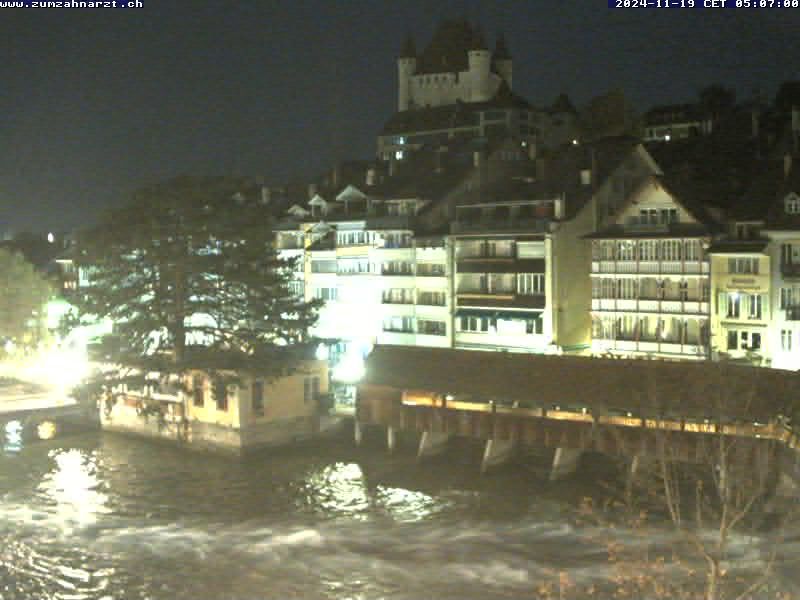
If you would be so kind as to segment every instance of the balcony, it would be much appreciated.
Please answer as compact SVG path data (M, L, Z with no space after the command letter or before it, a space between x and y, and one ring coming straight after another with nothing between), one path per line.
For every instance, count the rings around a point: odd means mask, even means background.
M785 319L788 321L800 321L800 306L792 306L785 309L786 313L785 314Z
M547 218L507 218L503 219L493 218L484 218L486 219L464 220L459 220L451 224L452 233L464 233L488 231L521 231L539 233L547 233L550 229L550 224L551 220Z
M592 310L596 311L621 312L631 312L704 316L709 314L709 302L696 299L681 300L673 299L638 299L592 298Z
M661 261L607 260L592 260L592 274L617 274L666 275L704 275L709 273L709 264L705 261Z
M462 290L457 293L457 302L459 307L522 308L526 308L543 309L546 304L546 299L544 294L538 295L526 295L518 294L513 291L492 291L494 292L471 290Z
M785 278L800 278L800 264L786 263L781 263L780 267L782 276Z
M457 271L460 273L545 273L546 268L545 263L545 259L518 259L514 257L507 256L499 257L496 256L492 257L473 256L458 259L457 264Z

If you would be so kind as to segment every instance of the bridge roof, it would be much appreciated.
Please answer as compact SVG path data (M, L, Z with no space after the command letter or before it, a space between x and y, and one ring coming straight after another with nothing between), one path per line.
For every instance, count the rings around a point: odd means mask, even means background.
M361 383L469 397L477 401L497 400L550 408L554 405L577 408L588 407L595 415L629 411L636 416L671 416L675 417L767 421L779 415L800 417L800 376L795 372L705 361L689 362L614 359L395 346L385 345L376 347L366 361L366 373Z

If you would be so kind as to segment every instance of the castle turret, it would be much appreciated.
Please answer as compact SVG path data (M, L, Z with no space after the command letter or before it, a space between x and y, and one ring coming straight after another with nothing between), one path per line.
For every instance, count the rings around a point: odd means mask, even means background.
M416 72L417 66L417 55L415 46L412 36L408 35L403 45L398 61L398 110L402 111L409 110L411 103L411 79Z
M495 50L493 54L493 58L496 72L506 83L510 89L513 89L512 82L512 59L505 42L504 34L499 33L496 42Z
M486 45L482 32L478 29L476 29L473 36L471 47L468 52L468 58L470 78L472 85L471 101L476 102L485 101L491 99L490 81L491 59L491 54Z

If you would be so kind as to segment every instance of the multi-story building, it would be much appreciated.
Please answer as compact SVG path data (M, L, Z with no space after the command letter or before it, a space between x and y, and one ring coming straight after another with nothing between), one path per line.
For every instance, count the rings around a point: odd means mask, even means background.
M626 355L655 355L672 358L709 358L709 295L710 277L709 258L706 252L715 226L703 209L683 202L668 190L659 176L650 176L639 183L607 227L592 235L592 349L595 354L610 352Z
M732 237L715 242L710 248L712 292L714 303L711 317L712 351L714 357L725 357L733 359L745 359L755 364L766 365L770 356L768 329L771 317L771 262L768 249L769 242L755 232L751 237L740 238Z
M770 240L769 259L772 266L771 285L771 319L768 337L772 367L795 370L800 369L800 165L795 164L796 158L788 153L784 156L781 168L774 178L777 185L775 199L768 214L764 234Z

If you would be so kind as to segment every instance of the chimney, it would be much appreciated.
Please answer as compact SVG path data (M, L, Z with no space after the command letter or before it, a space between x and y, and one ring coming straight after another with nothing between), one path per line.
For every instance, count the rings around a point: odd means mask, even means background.
M309 183L311 184L308 184L308 198L309 200L313 198L317 193L318 189L317 184L313 183Z
M789 152L784 155L784 179L787 179L792 169L793 157Z
M367 168L366 176L366 180L365 182L367 186L374 186L376 182L376 171L374 167Z
M266 205L270 203L271 197L271 192L270 188L266 185L261 185L261 200L262 204Z

